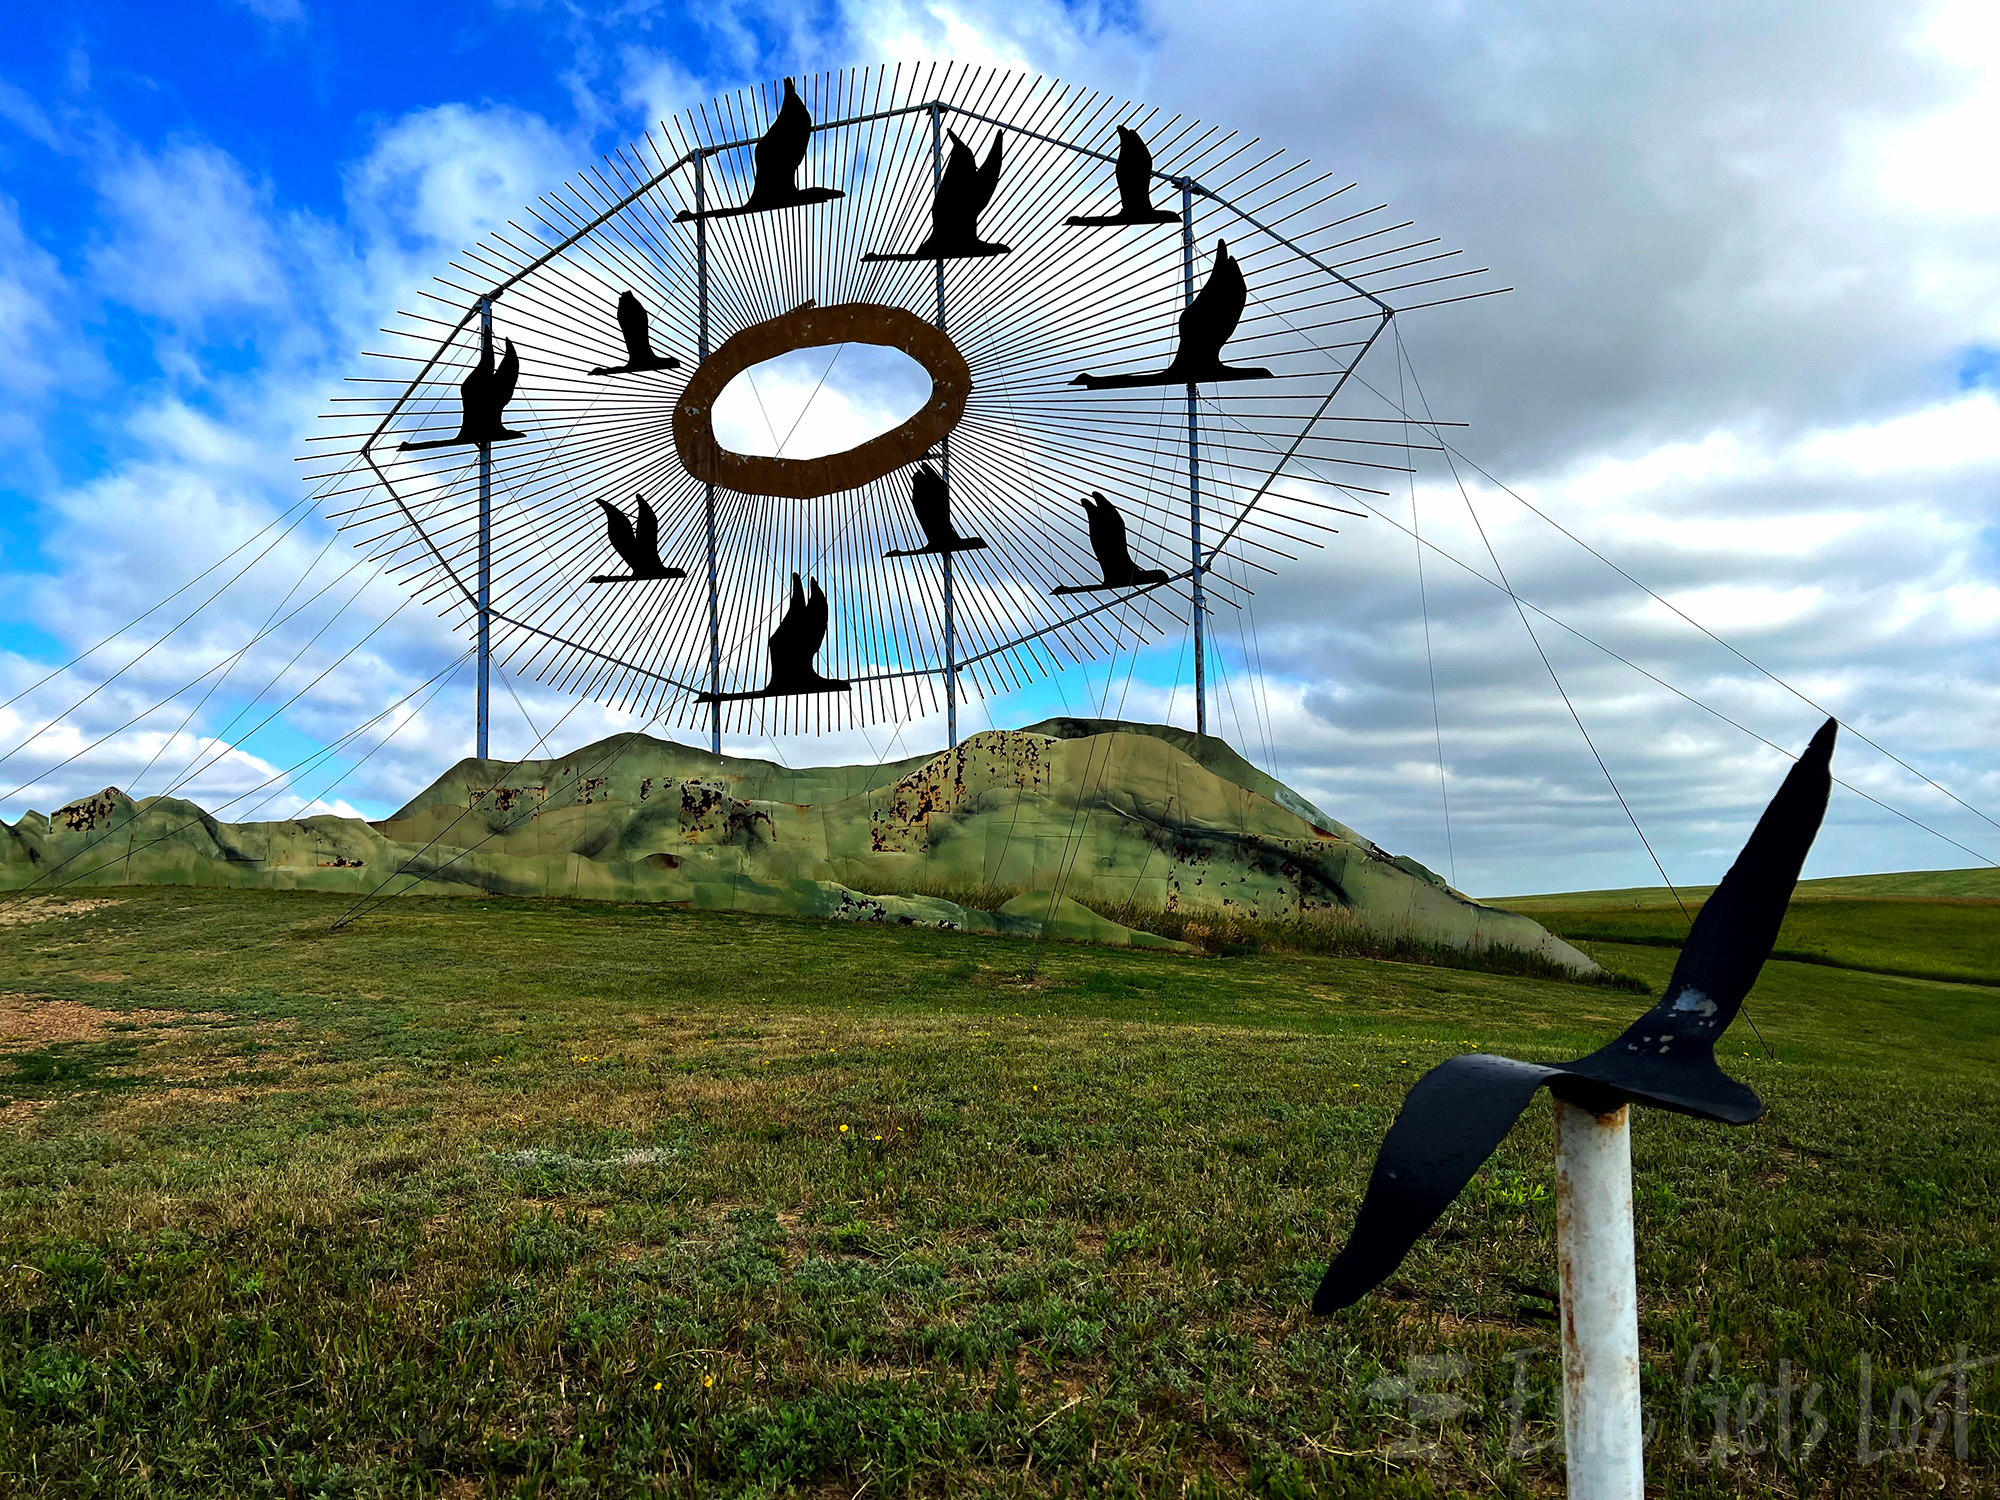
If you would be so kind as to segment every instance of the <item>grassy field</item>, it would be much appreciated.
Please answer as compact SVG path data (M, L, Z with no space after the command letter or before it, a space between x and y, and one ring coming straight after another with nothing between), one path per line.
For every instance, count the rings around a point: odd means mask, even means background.
M1774 953L1782 958L1888 974L2000 986L2000 870L1967 870L1837 878L1801 883L1789 909ZM1694 912L1713 890L1712 886L1682 890L1680 902L1665 888L1508 898L1497 903L1531 916L1565 939L1605 943L1679 947Z
M336 934L337 897L138 888L0 911L0 1252L0 1493L29 1495L986 1494L1556 1494L1552 1128L1540 1105L1383 1291L1328 1321L1304 1311L1405 1089L1426 1066L1469 1047L1554 1059L1595 1046L1645 1003L1614 988L1362 959L1262 953L1229 958L1048 946L1001 939L726 914L549 902L403 901ZM1635 1128L1642 1323L1653 1485L1672 1496L1992 1495L2000 1458L2000 1365L1969 1375L1966 1460L1955 1458L1946 1361L2000 1356L2000 991L1784 961L1771 965L1748 1006L1773 1055L1738 1025L1726 1061L1770 1102L1767 1120L1741 1132L1646 1112ZM1660 984L1675 953L1652 943L1590 945L1602 962ZM1991 936L1962 949L1991 970Z

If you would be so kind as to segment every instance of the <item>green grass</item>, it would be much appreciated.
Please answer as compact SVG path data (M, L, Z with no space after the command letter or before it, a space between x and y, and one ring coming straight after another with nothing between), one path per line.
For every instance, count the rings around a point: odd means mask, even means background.
M1594 1046L1644 1002L1604 988L1422 965L1263 952L1224 959L1050 945L1025 983L1032 943L730 914L550 902L402 901L336 935L337 897L147 889L72 919L0 928L1 1014L71 1031L0 1062L0 1493L34 1495L723 1494L1531 1494L1561 1490L1554 1435L1552 1127L1540 1105L1384 1290L1329 1321L1304 1306L1350 1221L1381 1133L1421 1070L1468 1046L1552 1059ZM1749 1003L1775 1057L1732 1031L1727 1064L1766 1095L1768 1119L1740 1132L1647 1112L1634 1130L1651 1481L1670 1495L1988 1494L2000 1455L2000 1373L1974 1376L1970 1453L1857 1458L1857 1357L1870 1357L1877 1448L1893 1393L1954 1353L2000 1354L1999 991L1775 962ZM1754 1417L1783 1360L1829 1424L1817 1447L1789 1457L1716 1451L1714 1411ZM1603 962L1660 983L1674 952L1642 944L1593 947ZM1449 1375L1450 1408L1411 1402L1411 1363ZM1515 1397L1527 1446L1509 1451Z
M1798 882L1793 901L1865 897L1977 898L2000 899L2000 867L1984 866L1954 870L1925 870L1810 879ZM1562 907L1650 906L1674 904L1674 893L1663 886L1490 898L1491 904L1532 912L1544 904ZM1714 890L1712 886L1680 887L1682 898L1705 898Z
M1898 975L1984 985L2000 985L2000 900L1900 897L1878 898L1844 897L1794 901L1788 910L1774 952L1784 959ZM1568 940L1678 946L1688 930L1688 916L1676 905L1559 905L1552 899L1516 907ZM1699 901L1690 897L1689 909L1699 910Z

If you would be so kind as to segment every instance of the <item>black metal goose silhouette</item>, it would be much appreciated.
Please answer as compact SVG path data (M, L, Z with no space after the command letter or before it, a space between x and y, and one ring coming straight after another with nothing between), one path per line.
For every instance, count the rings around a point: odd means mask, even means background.
M937 469L926 462L913 473L911 503L926 540L924 546L916 549L896 549L883 554L886 558L938 555L986 548L987 544L983 539L958 535L952 523L950 495L947 483Z
M401 443L401 450L414 451L470 444L478 446L525 436L504 426L504 409L514 394L521 364L511 339L505 342L504 354L495 365L490 328L482 328L480 358L460 385L462 414L459 433L452 438Z
M653 349L650 333L650 320L645 308L633 292L626 290L620 294L617 306L617 317L626 350L626 362L621 365L591 368L587 373L594 377L675 369L681 364L677 359L659 354Z
M899 262L990 257L1009 253L1009 246L980 240L976 221L995 195L1002 164L1002 134L997 131L985 163L977 163L971 149L954 133L947 130L952 147L934 196L931 233L914 252L868 252L860 258L865 262Z
M1169 575L1161 569L1139 569L1130 555L1125 521L1115 505L1098 492L1092 492L1089 498L1081 502L1088 516L1089 538L1104 580L1096 584L1059 586L1051 590L1056 596L1128 588L1167 582Z
M675 214L675 222L732 217L835 200L846 196L842 189L797 186L796 175L806 155L813 127L811 114L797 94L791 77L783 81L784 98L776 117L754 149L754 176L751 194L742 205L697 211L683 210Z
M792 573L790 604L768 641L771 675L765 688L753 692L700 693L695 701L705 703L748 700L779 696L851 690L849 682L822 677L812 663L827 633L829 617L828 602L817 580L812 579L809 598L801 585L800 574Z
M1696 917L1661 1001L1612 1042L1576 1062L1550 1067L1487 1054L1468 1054L1444 1062L1416 1082L1384 1140L1350 1238L1317 1289L1312 1310L1322 1316L1350 1305L1382 1282L1477 1172L1543 1086L1600 1114L1632 1101L1737 1126L1757 1121L1765 1107L1752 1089L1724 1074L1713 1059L1714 1042L1732 1021L1771 951L1806 854L1820 826L1830 791L1830 760L1838 725L1829 718L1789 772L1732 867Z
M1137 132L1121 124L1117 129L1120 146L1115 172L1121 207L1117 214L1104 216L1074 215L1065 220L1067 225L1081 227L1107 227L1148 225L1179 222L1180 215L1172 211L1156 208L1151 201L1153 158L1149 148Z
M659 557L657 517L649 503L640 495L636 497L636 526L612 503L601 499L597 502L605 512L609 543L632 571L627 575L593 575L588 581L594 584L679 579L687 576L684 570L665 566Z
M1213 268L1207 281L1179 316L1179 345L1171 363L1160 371L1141 374L1101 376L1078 374L1071 383L1093 389L1110 389L1270 378L1273 372L1262 367L1235 367L1221 363L1221 349L1235 331L1247 301L1247 287L1240 266L1222 240L1218 240Z

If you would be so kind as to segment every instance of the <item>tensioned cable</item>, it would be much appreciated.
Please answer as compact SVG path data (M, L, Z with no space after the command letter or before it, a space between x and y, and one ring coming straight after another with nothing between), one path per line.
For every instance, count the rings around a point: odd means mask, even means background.
M1452 830L1441 725L1441 716L1433 650L1417 493L1416 475L1413 468L1409 480L1412 532L1417 539L1415 553L1429 685L1433 714L1439 785L1449 863L1454 889L1458 884L1455 862L1455 843ZM1396 335L1399 411L1407 411L1407 406L1401 399L1404 394L1404 371L1407 355L1399 329Z

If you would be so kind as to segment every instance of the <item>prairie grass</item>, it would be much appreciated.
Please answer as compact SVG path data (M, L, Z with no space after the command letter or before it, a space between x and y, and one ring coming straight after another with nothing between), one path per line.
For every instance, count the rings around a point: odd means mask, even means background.
M0 931L0 1353L0 1493L37 1496L746 1495L1533 1495L1558 1493L1551 1122L1539 1105L1383 1290L1332 1320L1308 1316L1310 1290L1349 1226L1381 1134L1422 1070L1469 1047L1543 1059L1576 1055L1624 1024L1641 999L1541 978L1265 949L1230 959L1049 944L1029 981L1030 942L827 922L552 901L405 900L334 934L339 897L136 887L112 905ZM1730 1033L1727 1064L1768 1099L1767 1120L1736 1132L1651 1111L1634 1128L1650 1484L1672 1496L1990 1495L2000 1456L1996 1367L1971 1375L1966 1462L1932 1409L1914 1443L1900 1388L1921 1406L1947 1360L2000 1354L2000 992L1774 962L1749 1003L1774 1056ZM1658 985L1675 955L1643 944L1595 951ZM1869 1359L1871 1438L1861 1447L1860 1357Z

